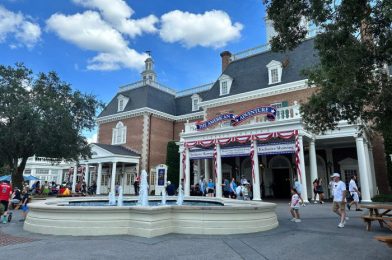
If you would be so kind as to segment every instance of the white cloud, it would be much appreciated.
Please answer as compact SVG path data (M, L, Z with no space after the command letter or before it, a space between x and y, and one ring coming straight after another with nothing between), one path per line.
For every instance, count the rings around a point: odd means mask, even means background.
M15 13L6 9L0 5L0 42L5 42L8 36L10 35L18 42L17 44L13 43L9 44L11 48L16 48L24 45L29 48L34 47L36 43L40 40L41 32L40 26L37 24L32 22L26 17L21 13Z
M123 0L109 0L111 1L103 0L73 0L74 3L81 5L85 7L99 10L100 14L101 14L103 19L120 32L134 38L135 36L139 36L143 34L143 32L152 33L158 32L155 26L159 19L153 15L148 16L140 19L130 19L133 14L134 14L134 10Z
M212 47L217 48L225 46L228 42L240 38L243 25L239 23L233 24L228 14L219 10L208 11L203 14L196 14L175 10L161 16L161 25L160 36L164 41L172 43L179 42L189 48L199 45L205 47Z
M67 16L63 14L54 14L46 21L48 30L55 32L60 38L74 44L80 48L93 51L99 52L98 55L88 61L89 65L86 68L93 70L113 70L121 68L131 68L141 70L148 55L138 53L128 47L128 43L118 31L113 28L102 19L99 13L92 11L85 12Z
M89 144L93 143L97 143L97 133L94 133L94 134L88 137L87 136L87 141Z

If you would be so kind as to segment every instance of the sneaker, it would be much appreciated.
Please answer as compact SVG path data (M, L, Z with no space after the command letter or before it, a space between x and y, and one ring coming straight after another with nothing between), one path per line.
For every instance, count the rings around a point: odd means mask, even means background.
M347 207L350 212L351 208L350 204L347 204Z
M296 221L296 218L293 218L289 221L294 222Z
M339 223L338 226L340 228L344 228L344 224L343 223Z
M301 219L295 219L296 224L297 223L301 222Z
M301 205L304 207L307 205L304 203Z
M314 201L314 204L317 204L317 201Z
M364 211L361 209L357 208L356 211Z

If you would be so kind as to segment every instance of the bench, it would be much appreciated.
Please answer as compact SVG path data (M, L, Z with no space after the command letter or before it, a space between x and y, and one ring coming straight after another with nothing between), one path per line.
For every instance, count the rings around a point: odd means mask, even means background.
M389 228L392 232L392 215L388 214L392 209L392 205L388 204L364 204L360 206L363 208L369 209L369 215L365 215L361 218L365 221L366 225L366 230L369 231L371 230L371 223L374 221L378 221L381 227L383 228L385 223L385 227Z
M392 247L392 236L375 236L374 238L379 241L387 243L388 246Z

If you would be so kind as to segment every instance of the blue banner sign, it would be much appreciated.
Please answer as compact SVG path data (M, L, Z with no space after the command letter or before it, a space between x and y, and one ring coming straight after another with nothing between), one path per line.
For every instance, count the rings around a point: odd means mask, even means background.
M231 124L234 126L237 125L250 118L260 114L266 114L268 119L272 121L275 120L276 113L276 109L274 107L268 106L262 106L250 110L243 113L237 116L236 115L231 113L220 115L210 120L205 121L198 123L196 123L196 129L199 130L203 130L223 121L231 120Z

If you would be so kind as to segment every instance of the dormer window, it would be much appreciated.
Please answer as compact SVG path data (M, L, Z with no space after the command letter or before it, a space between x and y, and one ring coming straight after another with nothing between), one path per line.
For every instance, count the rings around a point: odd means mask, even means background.
M281 82L282 72L282 63L278 61L272 60L271 62L267 64L268 73L269 79L269 84L274 84L279 83Z
M118 111L116 112L120 112L124 111L125 108L129 100L129 98L122 95L120 95L117 97L118 101Z
M114 129L113 127L112 138L112 143L113 145L124 144L126 143L126 134L127 128L120 120L120 123L119 121Z
M200 96L196 94L194 94L194 96L193 94L191 98L192 100L192 111L198 111L199 109L199 103L201 100Z
M230 94L230 91L233 80L230 76L224 74L223 73L219 79L220 85L220 96L222 96Z

